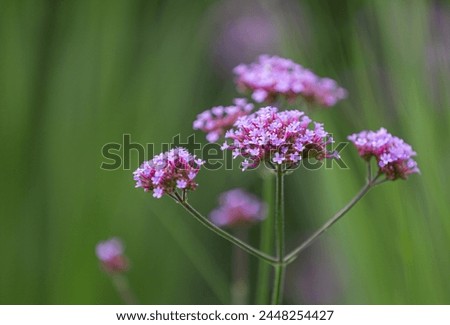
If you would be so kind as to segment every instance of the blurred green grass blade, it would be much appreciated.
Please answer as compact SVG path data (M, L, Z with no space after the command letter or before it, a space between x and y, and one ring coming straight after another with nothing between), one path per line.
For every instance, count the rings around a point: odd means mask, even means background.
M171 235L172 239L189 259L209 286L222 304L227 304L230 300L229 294L230 292L229 288L230 284L223 270L219 268L217 263L214 261L216 257L208 252L204 244L200 242L190 230L183 220L183 215L173 219L169 216L163 216L157 211L151 209L152 214L157 217L159 221Z

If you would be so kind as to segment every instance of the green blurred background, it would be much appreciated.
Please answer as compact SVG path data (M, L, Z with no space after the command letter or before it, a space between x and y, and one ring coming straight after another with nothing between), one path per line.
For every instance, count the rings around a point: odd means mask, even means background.
M123 239L132 266L128 278L141 302L149 304L217 304L230 302L231 245L207 231L169 199L156 200L133 185L132 172L139 164L136 152L131 157L131 170L101 170L103 144L121 141L123 133L131 134L132 142L161 144L179 133L185 138L192 133L191 124L198 113L216 104L229 104L236 95L230 70L240 62L250 62L263 52L288 57L320 74L334 78L349 91L349 97L334 108L310 113L315 120L322 121L339 142L350 133L384 126L413 145L422 174L376 188L314 246L289 268L285 302L301 304L450 304L450 220L448 191L450 158L448 139L450 127L450 4L443 1L359 1L355 0L337 1L130 1L56 1L0 0L0 131L2 144L0 226L0 304L115 304L120 302L107 276L100 269L94 253L95 243L115 235ZM300 170L287 178L288 247L294 247L355 194L364 181L364 165L350 146L341 153L350 169ZM191 203L206 214L216 205L216 197L223 191L240 185L261 196L261 181L257 173L235 171L203 171L199 176L200 188L191 195ZM250 232L250 242L258 244L258 225ZM251 258L251 277L253 286L257 263Z

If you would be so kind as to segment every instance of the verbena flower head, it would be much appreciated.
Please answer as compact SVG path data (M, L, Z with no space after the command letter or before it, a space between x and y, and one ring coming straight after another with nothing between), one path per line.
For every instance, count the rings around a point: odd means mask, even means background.
M244 158L242 165L243 170L256 167L263 161L267 161L273 164L284 165L287 170L299 165L303 158L313 158L320 160L329 157L333 157L338 158L337 154L328 153L326 149L326 145L334 141L329 133L324 130L323 124L314 122L302 112L297 110L284 111L278 112L277 108L268 106L248 116L239 118L234 125L235 129L230 130L226 133L225 138L233 140L229 143L225 142L221 149L233 150L233 158L240 156Z
M388 133L386 129L382 128L377 131L364 131L350 135L348 138L357 148L359 155L368 161L373 157L376 159L380 173L385 174L387 179L391 180L395 180L399 178L406 179L410 174L419 173L419 170L416 163L412 157L416 155L411 146L403 141L403 140Z
M317 104L321 106L328 107L334 106L337 102L347 97L347 91L339 86L335 81L329 78L319 78L309 71L305 72L303 84L304 88L302 94L306 101Z
M266 216L266 207L264 203L260 201L257 197L240 188L236 188L223 193L221 195L219 199L220 206L210 213L210 219L217 225L221 227L228 227L251 224L263 220Z
M98 243L96 247L96 254L101 264L105 271L113 273L122 272L128 270L128 263L127 259L124 255L124 248L122 242L116 238L111 239Z
M133 173L136 184L136 188L143 188L145 192L152 191L155 198L160 198L165 194L172 194L178 189L182 191L191 190L195 190L198 185L195 180L201 166L204 162L192 155L184 148L176 148L155 156L151 161L146 161Z
M321 78L317 76L311 71L306 69L290 60L276 56L261 55L257 61L248 65L242 64L236 67L234 71L238 88L245 91L248 90L252 92L252 98L257 102L273 102L278 96L282 96L289 100L295 100L298 96L302 96L309 102L328 107L334 105L340 100L346 97L347 93L343 88L339 87L334 80L327 78Z
M221 106L217 106L205 111L198 115L196 120L194 121L193 126L194 130L201 130L207 134L206 138L210 142L214 142L218 140L220 136L222 136L226 130L230 129L237 119L241 116L247 115L253 110L253 104L247 103L246 99L239 98L234 100L234 105L225 107Z

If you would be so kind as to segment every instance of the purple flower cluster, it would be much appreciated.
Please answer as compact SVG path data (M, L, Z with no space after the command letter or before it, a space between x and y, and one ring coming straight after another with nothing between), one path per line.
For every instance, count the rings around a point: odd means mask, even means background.
M327 78L321 78L317 76L310 71L305 69L303 84L304 88L301 94L305 99L308 102L314 103L321 106L328 107L334 106L337 102L347 97L347 91L339 86L333 79Z
M248 116L239 118L235 124L235 129L228 130L224 138L233 140L231 143L225 142L221 149L233 150L233 158L240 156L244 158L242 165L243 171L244 169L257 167L261 161L267 161L279 165L284 164L287 169L298 166L303 158L315 158L318 160L333 156L326 151L326 144L333 142L332 137L323 129L323 124L314 122L314 127L309 129L312 120L302 112L296 110L284 111L278 112L277 108L268 106Z
M399 178L405 179L411 174L420 172L417 166L417 163L411 158L416 155L411 146L403 141L403 140L388 133L386 129L382 128L377 131L364 131L350 135L348 138L356 147L360 156L368 161L373 157L375 157L381 173L385 174L387 179L391 180L395 180Z
M101 264L105 271L113 273L126 271L128 268L128 262L126 258L123 254L124 249L121 241L117 238L113 238L106 241L98 243L96 247L96 254Z
M335 105L339 100L344 99L347 95L346 90L338 86L334 80L327 78L320 78L311 71L306 69L290 60L276 56L261 55L257 61L248 65L242 64L236 67L234 71L238 88L244 91L248 90L252 92L252 98L257 102L273 102L279 96L283 96L289 100L295 100L298 96L302 96L306 101L323 106L329 107Z
M263 220L266 216L266 209L265 204L260 201L257 197L239 188L237 188L226 192L222 193L219 199L220 206L210 213L210 219L217 225L221 227L229 227L249 224Z
M136 188L140 187L146 191L153 191L154 198L160 198L165 194L172 194L176 189L185 190L194 190L198 185L194 180L201 166L204 162L192 155L184 148L175 148L167 152L159 154L149 161L145 161L133 174L136 182Z
M247 103L246 99L239 98L234 100L234 105L230 106L216 106L197 115L197 119L193 123L194 130L201 130L207 134L206 138L210 142L214 142L218 140L220 136L222 136L226 130L230 129L237 119L241 116L248 115L253 108L253 104Z

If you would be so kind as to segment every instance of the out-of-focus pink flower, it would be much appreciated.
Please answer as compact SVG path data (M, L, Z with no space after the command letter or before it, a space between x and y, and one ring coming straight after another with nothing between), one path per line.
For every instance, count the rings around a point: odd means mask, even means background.
M427 21L430 23L428 36L425 40L427 44L425 51L425 65L423 69L426 79L425 86L428 86L427 91L431 95L430 97L436 104L429 107L438 110L446 110L449 106L445 104L448 96L448 87L442 87L443 80L447 80L450 73L450 6L448 3L436 1L431 3L432 6L428 13Z
M235 128L228 131L225 136L226 139L231 139L231 143L225 142L222 148L232 150L234 159L239 156L244 158L242 165L243 170L256 167L263 161L268 161L274 164L284 164L287 169L298 166L303 158L313 158L320 160L330 157L339 158L334 154L326 152L326 145L334 141L329 133L324 130L323 124L314 122L312 130L309 127L312 120L302 112L295 110L278 112L277 108L268 106L248 116L239 118L234 125Z
M96 254L101 264L105 271L112 273L118 273L126 271L128 268L128 263L127 259L124 255L124 248L122 243L118 238L114 238L98 243L96 247Z
M192 155L184 148L175 148L167 152L159 154L149 161L145 161L133 174L136 182L136 188L140 187L146 191L153 191L154 198L160 198L165 194L173 194L177 189L184 190L195 190L198 185L194 180L199 171L201 166L204 162Z
M347 97L347 91L339 86L335 81L329 78L323 78L315 77L313 82L306 79L303 83L304 88L301 95L305 98L306 101L317 104L321 106L328 107L334 106L338 101L343 99Z
M311 246L302 253L302 258L292 263L287 271L286 280L290 285L286 287L286 294L287 298L298 303L308 304L336 304L342 301L345 286L338 271L340 269L345 269L346 264L345 257L337 247L331 252L329 246L325 245L321 242Z
M282 4L286 4L286 0L281 3L277 1L272 1L269 3L263 3L258 0L222 0L215 3L210 9L208 22L212 23L208 28L212 31L209 43L211 50L210 54L213 61L212 68L228 79L229 79L231 69L241 62L245 62L252 59L261 53L275 53L279 47L280 43L280 39L278 30L280 26L276 19L276 15L282 15Z
M242 116L249 114L253 108L253 104L247 103L246 99L239 98L234 100L234 105L225 107L221 106L217 106L205 111L198 115L196 120L193 123L194 130L201 130L207 134L206 138L210 142L216 142L224 133L224 132L231 128L237 119Z
M306 69L290 60L276 56L261 55L257 61L248 65L242 64L237 66L234 70L236 77L236 83L239 90L252 92L252 98L257 102L273 102L280 96L284 97L288 100L292 101L301 96L307 101L322 106L329 107L335 105L339 100L344 99L347 95L346 90L338 86L334 80L327 78L321 78L317 76L311 71Z
M385 174L387 179L391 180L395 180L399 178L407 179L410 174L419 173L419 169L416 162L411 158L416 155L411 146L403 140L388 133L386 129L382 128L377 131L364 131L350 135L348 138L357 148L359 155L368 161L373 157L375 157L379 168L379 172Z
M219 200L220 206L210 213L210 219L217 225L221 227L229 227L250 224L263 220L266 216L266 209L265 204L260 201L257 197L239 188L238 188L222 193Z

